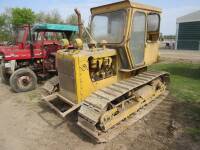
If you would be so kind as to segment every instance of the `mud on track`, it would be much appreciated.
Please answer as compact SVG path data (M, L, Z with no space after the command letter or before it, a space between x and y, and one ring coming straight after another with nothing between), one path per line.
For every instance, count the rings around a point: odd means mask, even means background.
M31 92L17 94L12 92L8 86L0 83L0 150L54 150L83 150L87 149L88 150L92 149L99 150L105 149L106 150L134 150L132 149L140 150L177 149L198 150L200 147L200 139L190 136L185 130L185 128L199 126L199 121L191 117L187 110L190 110L198 106L186 103L177 102L176 99L170 96L157 107L149 114L146 117L139 121L119 136L108 143L97 145L93 143L91 139L84 135L76 125L75 113L64 120L58 117L45 103L41 102L39 94L40 92L40 88Z

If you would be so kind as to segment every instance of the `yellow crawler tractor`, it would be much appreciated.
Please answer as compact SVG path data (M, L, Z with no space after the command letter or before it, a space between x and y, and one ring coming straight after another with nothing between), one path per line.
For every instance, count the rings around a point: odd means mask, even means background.
M117 135L130 125L145 115L163 99L166 97L167 90L166 90L169 79L169 74L165 72L148 71L146 67L158 61L159 49L158 51L159 44L160 16L161 10L157 8L128 1L119 2L97 7L91 9L91 30L89 34L92 42L88 44L88 47L83 47L81 39L76 39L74 43L76 49L65 49L57 51L57 64L59 83L59 91L45 97L44 100L63 117L74 111L78 111L78 119L77 124L89 135L99 142L105 142L111 139Z

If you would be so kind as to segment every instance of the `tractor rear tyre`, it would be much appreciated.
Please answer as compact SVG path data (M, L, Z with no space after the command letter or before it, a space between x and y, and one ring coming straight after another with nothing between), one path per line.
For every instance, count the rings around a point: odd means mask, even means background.
M6 72L3 62L0 66L0 73L1 79L3 83L9 84L10 74L6 73Z
M28 68L22 68L17 70L11 75L10 80L10 85L12 89L13 90L18 93L21 92L25 92L33 90L37 87L37 77L33 71Z

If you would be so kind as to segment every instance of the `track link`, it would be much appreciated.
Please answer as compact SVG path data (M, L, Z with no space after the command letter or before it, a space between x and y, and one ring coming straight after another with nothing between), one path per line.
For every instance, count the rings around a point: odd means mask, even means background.
M146 85L159 78L161 78L165 81L168 81L169 74L165 72L160 72L148 71L137 75L129 79L118 82L107 87L99 90L95 92L88 97L81 106L81 107L78 113L78 125L85 131L97 139L97 141L101 141L105 142L107 140L102 140L100 137L102 133L102 131L97 129L98 124L100 119L103 114L108 113L107 111L108 105L112 104L112 102L125 96L125 94L129 93L131 91L135 91ZM134 105L134 102L128 101L126 100L129 105ZM142 103L143 107L144 106L149 103L148 102L146 103ZM155 96L152 100L158 97ZM124 119L129 116L128 114ZM142 105L138 105L139 108ZM138 111L137 108L136 111ZM108 131L103 131L106 132Z

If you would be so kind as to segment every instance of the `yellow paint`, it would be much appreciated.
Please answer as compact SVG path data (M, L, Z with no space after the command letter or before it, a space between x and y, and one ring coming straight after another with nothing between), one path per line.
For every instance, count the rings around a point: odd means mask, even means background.
M126 0L119 2L106 5L97 7L91 9L91 13L94 14L98 14L108 12L115 11L121 9L125 9L130 8L143 10L148 11L152 11L156 12L161 13L161 10L162 9L151 6L137 3Z
M75 101L75 103L79 103L81 102L93 92L97 90L105 87L109 85L117 82L117 75L106 79L94 82L91 80L89 72L89 67L88 60L90 57L97 58L107 57L111 56L116 57L116 51L111 49L110 50L106 49L99 49L101 50L89 51L78 51L78 54L76 51L72 52L67 52L64 50L62 50L58 51L57 55L57 59L68 59L73 61L75 65L75 78L76 92L75 90L76 99L70 101ZM61 69L66 69L67 71L67 68L63 68ZM69 99L70 99L67 95L66 97Z
M157 42L150 42L146 45L145 52L145 64L148 66L152 64L157 62L158 61L159 53L159 43Z
M83 47L83 41L80 39L78 38L74 40L73 44L76 49L82 49Z
M119 81L132 76L132 72L137 69L134 62L130 48L130 41L132 29L132 22L133 16L136 11L140 11L145 13L146 15L149 13L156 13L160 14L161 10L157 8L145 5L129 2L131 1L125 1L117 3L94 8L91 9L92 15L101 14L101 13L110 12L123 9L127 11L126 24L124 30L124 41L119 44L108 44L108 47L115 47L115 49L111 49L103 47L104 48L93 48L89 50L84 49L74 50L62 50L58 51L57 56L57 60L61 61L70 60L74 65L74 70L75 90L76 91L69 93L76 96L72 100L72 96L65 95L65 97L74 102L78 104L85 100L89 95L99 89L103 88ZM116 64L116 75L104 79L99 81L92 81L90 76L89 67L89 61L88 61L91 56L95 59L109 57L113 57ZM157 61L159 52L158 49L158 42L148 42L145 39L144 62L143 66L148 66ZM121 61L119 58L118 48L124 48L128 61L130 67L127 72L120 71L121 67ZM67 84L69 83L61 83L67 86L72 86ZM60 92L65 92L62 88ZM61 68L66 70L69 68ZM147 23L146 26L147 28Z
M113 116L112 119L105 123L104 122L104 127L105 131L109 129L124 119L129 117L132 114L138 111L138 110L151 102L163 93L163 90L159 91L158 91L150 98L144 100L146 101L140 101L140 99L137 103L130 105L129 106L129 107L124 110L126 111L123 111L117 115ZM117 112L116 111L116 109L115 107L113 111ZM112 112L112 110L109 111Z
M68 39L62 39L60 40L62 47L67 48L69 46L69 42Z

